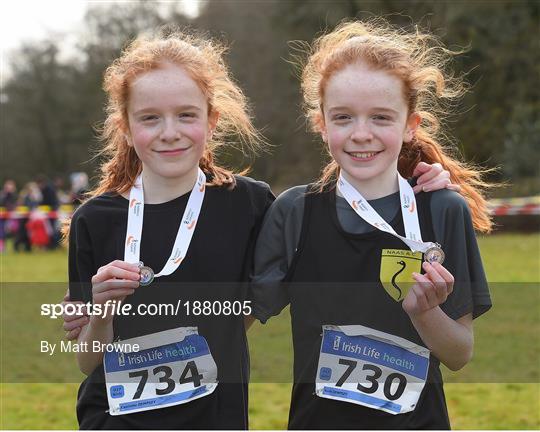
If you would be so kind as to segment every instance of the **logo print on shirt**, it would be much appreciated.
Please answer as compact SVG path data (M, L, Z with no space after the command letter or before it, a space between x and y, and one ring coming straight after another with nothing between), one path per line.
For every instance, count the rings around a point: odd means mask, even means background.
M414 283L415 282L412 276L413 272L421 273L422 256L422 252L413 252L409 250L391 249L383 249L381 253L380 276L380 280L385 291L397 302L403 300Z

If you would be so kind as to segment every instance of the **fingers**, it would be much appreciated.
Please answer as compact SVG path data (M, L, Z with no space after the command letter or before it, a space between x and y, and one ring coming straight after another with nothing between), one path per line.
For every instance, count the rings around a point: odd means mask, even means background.
M450 173L442 168L441 164L433 164L430 170L424 173L418 177L417 181L417 185L421 185L424 191L435 190L435 186L442 187L439 185L450 183Z
M422 266L426 274L424 275L431 281L433 285L435 290L434 292L437 299L437 305L445 302L448 295L448 284L444 277L439 273L438 268L443 268L437 263L434 265L430 263L424 262Z
M79 301L75 302L67 302L63 303L64 308L64 312L62 316L64 323L69 323L86 318L88 315L87 305L82 302ZM66 309L66 305L72 305L73 308ZM69 330L67 329L64 327L65 330ZM82 305L80 307L77 305Z
M110 279L124 279L134 281L139 281L140 277L140 270L137 264L129 264L122 261L115 261L100 268L96 274L92 278L92 283L98 283L106 281ZM115 263L122 263L122 265L118 265Z
M76 340L82 330L82 327L78 327L70 331L66 332L65 338L68 340Z
M64 296L64 301L61 303L63 307L63 311L62 318L64 323L73 321L79 319L88 315L87 305L81 301L69 301L69 295Z
M419 162L415 168L412 175L414 177L418 177L420 176L431 169L431 165L424 162Z
M423 185L422 190L425 192L433 191L442 189L446 188L447 185L450 184L450 179L442 176L450 175L445 172L438 177L430 181Z
M139 285L139 280L114 279L109 279L105 281L98 283L94 283L92 289L93 295L107 291L113 290L128 289L136 289Z
M106 265L101 267L98 269L98 273L104 269L108 267L117 267L126 270L137 271L139 267L140 266L136 263L129 263L125 261L120 260L116 260L111 262Z
M417 298L417 302L422 311L428 310L439 305L439 299L437 293L437 288L433 282L425 275L422 275L417 273L413 273L413 277L418 283L413 285L412 289Z
M458 192L462 191L461 190L461 186L457 184L450 183L446 185L445 188L451 190Z
M440 263L436 262L431 264L432 271L437 272L439 276L444 282L446 290L447 297L453 290L453 286L455 281L453 275L443 266Z
M135 292L135 288L129 289L131 288L117 288L119 289L108 290L98 293L94 294L94 304L104 304L111 300L123 301L127 296L131 295Z
M89 318L88 316L85 316L81 317L75 317L77 318L70 321L65 320L63 324L63 327L64 331L69 332L78 328L82 328L85 325L89 323Z
M110 301L116 301L123 302L126 297L133 294L139 285L140 275L140 269L138 264L131 264L120 260L116 260L100 268L97 273L92 278L92 295L94 304L105 304ZM106 320L105 314L101 316L92 315L91 320ZM111 319L110 314L107 319Z

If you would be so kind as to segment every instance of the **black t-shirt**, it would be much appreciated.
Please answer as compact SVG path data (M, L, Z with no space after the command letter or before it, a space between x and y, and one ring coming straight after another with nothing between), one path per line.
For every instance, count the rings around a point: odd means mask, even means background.
M345 229L334 190L323 194L310 194L303 196L301 229L290 261L280 269L285 275L286 284L274 283L268 275L275 274L276 259L268 268L256 267L255 279L258 283L253 285L254 315L263 321L290 303L294 346L294 383L288 427L295 429L398 429L449 428L438 360L432 356L426 385L415 410L411 413L395 415L345 402L322 398L314 394L321 339L322 325L361 325L400 337L419 345L424 345L401 305L386 292L379 280L382 270L384 249L408 250L407 246L398 239L384 232L361 228L357 230ZM423 241L439 241L448 255L444 265L457 277L454 291L440 308L454 320L470 313L476 316L486 311L491 304L467 206L460 196L445 190L416 196ZM374 205L398 233L404 231L401 215L391 210L395 201L399 210L399 196L395 194ZM443 235L436 236L432 219L433 198L451 193L454 200L436 200L447 208L437 209L445 215L446 230ZM287 214L286 208L279 212L270 210L259 239L269 236L264 227L271 229L276 226L275 219L271 220L272 214ZM265 248L265 244L258 244L256 249ZM269 255L269 251L255 256ZM273 208L279 205L278 199Z
M285 277L297 252L303 222L306 185L291 188L279 195L266 214L255 251L254 271L251 276L252 281L253 315L264 324L270 317L279 314L290 302L287 291L279 284ZM459 310L455 311L452 317L458 318L470 310L475 318L491 308L491 300L484 270L468 206L464 198L459 193L449 190L443 189L431 193L429 208L432 222L435 241L441 244L447 256L451 256L452 260L443 264L461 285L470 284L470 296L465 296ZM336 196L335 204L338 221L344 232L352 234L361 234L376 231L373 227L359 217L342 196ZM369 201L370 205L386 220L393 220L400 210L399 193ZM424 191L417 195L421 199Z
M199 334L205 337L218 367L218 387L212 394L185 404L161 409L116 416L109 415L103 370L101 364L83 383L79 391L77 410L80 428L88 429L247 429L247 386L248 360L243 317L194 317L180 313L175 316L128 316L116 317L114 323L115 338L124 339L182 326L197 326ZM179 299L241 300L245 298L244 283L250 271L255 242L265 213L274 198L267 184L238 176L236 187L208 187L194 234L187 253L180 267L171 275L158 278L148 287L140 287L125 301L134 305L167 303L176 304ZM69 262L70 295L73 300L90 301L92 297L90 280L100 267L116 259L123 260L127 221L128 200L118 195L104 194L88 201L77 210L73 217L70 234ZM163 267L171 252L182 215L189 199L189 193L165 203L145 206L140 259L157 273Z

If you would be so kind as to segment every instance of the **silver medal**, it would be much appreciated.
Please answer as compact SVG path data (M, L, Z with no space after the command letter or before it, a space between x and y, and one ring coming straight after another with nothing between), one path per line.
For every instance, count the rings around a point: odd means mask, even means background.
M154 274L153 270L149 267L145 266L143 262L139 262L140 272L140 285L143 286L147 286L151 284L154 279Z
M424 254L424 260L427 262L432 263L437 262L441 265L443 263L445 258L445 254L439 244L436 244L436 246L433 246L426 250Z

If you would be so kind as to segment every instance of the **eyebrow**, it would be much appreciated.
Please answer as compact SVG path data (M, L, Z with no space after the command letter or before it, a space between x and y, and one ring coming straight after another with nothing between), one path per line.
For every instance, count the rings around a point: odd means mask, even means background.
M400 114L395 110L391 108L383 107L376 107L371 110L376 111L382 111L392 113L396 115Z
M381 111L391 113L395 115L399 115L398 111L395 110L391 108L383 107L375 107L370 109L370 111ZM343 110L348 111L346 110L351 110L351 108L346 106L338 106L334 107L330 107L328 110L329 113L335 111L339 111Z
M193 105L181 105L174 108L177 110L183 111L186 110L201 111L201 108L198 107ZM135 112L134 111L134 115L139 115L147 112L158 111L160 111L159 110L155 108L150 106L151 107L146 107Z

